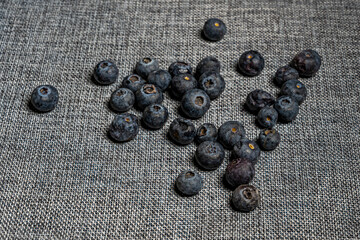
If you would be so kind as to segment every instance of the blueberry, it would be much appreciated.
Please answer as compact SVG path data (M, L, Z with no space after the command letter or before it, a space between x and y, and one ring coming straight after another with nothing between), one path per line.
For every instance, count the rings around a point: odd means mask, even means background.
M249 212L254 210L259 205L261 197L260 195L260 191L255 187L251 185L244 184L237 187L234 191L232 195L232 202L235 209L242 212Z
M265 129L261 131L259 135L259 140L258 140L260 147L264 150L270 151L273 150L279 145L280 141L280 134L274 129Z
M144 84L135 94L137 106L142 110L147 106L153 103L161 103L163 100L163 95L162 93L155 85L151 84Z
M177 177L176 182L176 187L180 193L187 196L191 196L197 194L201 189L203 185L203 181L201 177L197 172L189 170L185 171L184 171Z
M289 122L295 119L297 115L299 112L299 106L296 100L290 96L287 96L286 95L279 97L276 101L273 107L277 110L279 118L279 119L285 122Z
M207 93L211 100L215 99L221 95L225 88L225 82L223 78L219 73L214 71L209 71L211 72L206 72L202 74L199 80L199 88L203 90Z
M304 84L299 81L299 80L294 79L286 82L282 86L280 94L283 95L288 95L295 99L298 103L300 105L305 101L307 94L307 90Z
M32 105L37 111L42 112L48 112L54 109L56 106L58 102L59 96L58 92L56 88L50 85L41 85L34 89L31 96L31 101Z
M124 114L116 115L109 128L109 134L113 140L117 141L118 142L123 142L132 140L137 135L139 130L138 123L138 119L135 115L127 113L122 113Z
M135 93L138 90L147 82L138 75L136 74L132 74L127 76L123 79L122 86L123 88L127 88L131 90L131 91Z
M240 141L241 139L245 137L245 130L243 126L240 122L236 121L228 121L221 125L219 129L218 134L218 139L221 144L226 148L228 149L232 149L234 145Z
M205 141L216 141L217 137L217 130L215 126L213 124L209 123L205 123L198 128L196 134L196 140L199 144Z
M194 124L189 120L188 119L180 118L176 118L170 125L168 132L171 139L176 143L180 145L185 145L190 144L194 140L196 133Z
M196 149L195 158L198 164L203 168L207 170L214 170L218 168L222 163L225 156L225 152L223 147L220 143L212 141L205 141L200 144Z
M102 85L108 85L113 83L117 80L119 72L119 71L116 65L111 61L107 60L99 62L95 67L94 72L94 78L96 81L98 83Z
M319 69L321 65L321 58L319 54L316 51L312 50L304 50L296 55L293 59L290 65L294 68L299 72L300 77L309 77L314 76Z
M247 184L252 181L253 178L255 174L255 170L253 165L251 161L247 159L243 158L239 158L234 160L229 163L226 169L225 177L228 184L233 187L235 188L243 184Z
M168 70L169 72L173 77L178 75L181 74L192 74L192 68L190 64L186 62L182 61L177 61L175 62L174 62L170 65Z
M121 88L116 90L112 93L110 100L110 105L112 109L119 112L123 112L127 111L132 108L135 102L135 96L133 92L129 89L125 88Z
M165 91L169 86L171 82L172 78L170 74L170 73L165 70L158 70L151 72L148 76L148 83L150 83L156 85L161 91Z
M267 92L262 90L256 89L248 94L246 101L246 105L250 111L256 113L262 108L266 106L270 106L273 104L274 104L275 99L274 98L271 94Z
M188 117L194 119L202 117L207 111L210 107L210 99L206 92L200 89L193 89L186 92L181 101L181 108L184 114Z
M135 68L136 73L142 77L142 78L147 79L148 76L151 72L159 70L159 64L157 60L153 58L147 57L138 61Z
M232 152L232 156L234 159L241 158L245 158L252 162L252 164L256 164L260 155L260 149L257 143L253 141L244 138L234 145L234 147Z
M203 28L203 33L205 37L209 40L214 41L218 41L222 39L223 39L224 35L226 34L227 30L225 23L219 19L215 18L211 18L206 21Z
M155 103L148 106L144 109L143 116L143 122L148 128L155 129L159 129L164 126L164 125L168 118L168 112L167 108L160 104Z
M216 58L212 56L208 56L200 61L198 64L196 68L196 75L198 79L203 73L210 71L214 71L220 73L220 63Z
M252 50L243 53L240 57L238 63L238 67L241 73L247 76L256 76L260 74L263 69L265 65L265 63L264 59L259 52Z
M266 106L259 111L257 115L257 120L260 126L266 128L272 128L276 125L278 118L278 113L274 108Z
M172 79L171 88L173 95L178 98L183 96L187 91L193 89L197 87L197 82L195 78L190 74L181 74L176 76Z
M297 79L299 78L299 74L297 70L287 65L278 69L275 75L274 80L275 84L279 86L281 86L287 81L293 79Z

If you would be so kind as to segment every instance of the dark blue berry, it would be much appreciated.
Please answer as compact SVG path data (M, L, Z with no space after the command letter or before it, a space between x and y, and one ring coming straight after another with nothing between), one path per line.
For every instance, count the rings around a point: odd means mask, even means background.
M286 82L282 86L280 94L283 95L288 95L290 96L297 101L299 105L303 103L306 99L307 94L307 90L304 84L299 81L299 80L294 79Z
M194 119L202 117L207 111L210 107L210 99L206 92L200 89L194 89L187 91L183 97L181 103L181 108L184 114L188 117Z
M137 106L142 110L149 105L153 103L161 103L163 100L163 95L162 93L155 85L151 84L144 84L135 94Z
M222 163L225 156L225 152L223 147L220 143L212 141L205 141L200 144L196 149L195 158L197 162L203 169L210 170L214 170L218 168Z
M232 149L234 145L240 141L241 139L245 137L245 130L243 126L240 122L236 121L228 121L221 125L218 132L218 139L221 144L226 148L228 149Z
M280 121L281 120L284 122L289 122L295 119L297 115L299 112L299 106L296 100L290 96L285 95L280 97L275 101L274 108L277 110Z
M299 73L300 77L309 77L314 76L319 69L321 65L321 58L319 54L316 51L312 50L304 50L296 55L293 59L291 63L291 66L296 69Z
M273 150L279 145L280 141L280 134L274 129L265 129L261 131L259 135L259 141L258 139L259 145L263 150L265 150L269 151Z
M264 59L259 52L252 50L250 51L244 52L240 57L238 63L238 67L241 73L247 76L256 76L260 74L263 69L265 65L265 63Z
M148 83L156 85L160 90L164 92L169 86L171 83L172 78L169 72L165 70L156 70L158 71L151 72L148 76Z
M131 91L135 93L138 90L147 82L138 75L136 74L132 74L127 76L123 79L122 86L123 88L127 88L131 90Z
M196 75L198 79L202 74L204 74L205 72L214 71L220 73L220 68L221 66L219 61L213 56L208 56L200 61L197 66L196 69Z
M244 138L237 143L234 146L232 154L233 158L237 159L238 158L245 158L252 162L254 164L256 164L260 155L260 149L257 143L253 141Z
M293 79L297 79L299 78L299 74L297 70L287 65L278 69L275 75L274 80L275 84L281 87L286 81Z
M159 70L159 64L157 60L153 58L147 57L142 59L137 62L135 69L136 73L142 77L142 78L147 79L148 76L151 72Z
M211 72L206 72L202 74L199 80L199 88L203 90L207 93L211 100L215 99L221 95L225 88L225 82L223 78L219 73L214 71L209 71Z
M197 87L197 82L195 78L190 74L179 74L181 75L177 75L172 79L171 88L173 95L178 98L182 97L186 92Z
M235 209L242 212L249 212L254 210L260 203L261 198L260 193L260 191L255 187L251 185L244 184L237 187L234 191L232 195L232 202Z
M186 62L182 61L176 61L178 62L174 62L170 65L168 70L169 72L173 77L178 75L181 74L192 74L192 68L190 64Z
M223 39L224 35L226 34L227 30L225 23L219 19L215 18L211 18L206 21L203 28L203 33L205 37L209 40L214 41L218 41L222 39Z
M50 85L41 85L34 89L31 96L31 101L32 105L37 111L42 112L47 112L53 110L56 106L58 102L59 96L58 92L56 88Z
M135 96L133 92L129 89L125 88L121 88L116 90L112 93L110 100L110 105L112 109L119 112L123 112L127 111L132 108L135 102Z
M256 89L248 94L246 101L246 105L248 109L252 112L256 113L262 108L266 106L270 106L274 104L275 99L274 98L271 94L267 92L262 90Z
M243 184L247 184L252 181L253 178L255 174L255 170L253 165L251 161L247 159L246 159L239 158L234 160L229 163L226 169L225 177L228 184L231 186L235 188Z
M210 123L205 123L198 128L196 134L196 140L199 144L205 141L216 141L217 137L217 131L216 126Z
M194 125L190 120L182 118L176 118L170 125L168 132L171 139L176 143L180 145L186 145L191 143L194 139L196 134L196 130Z
M144 109L143 116L143 122L148 128L155 129L159 129L164 126L164 125L168 118L168 112L167 108L160 104L155 103L148 106Z
M176 182L176 187L180 193L186 196L191 196L197 194L201 189L203 185L203 181L201 177L197 172L189 170L185 171L184 171L177 177Z
M122 113L124 114L116 115L109 128L109 134L113 140L117 141L118 142L123 142L132 140L137 135L139 130L138 123L138 119L135 115L127 113Z
M257 115L257 120L260 126L266 128L272 128L276 125L278 118L278 112L272 107L270 107L266 106L259 111Z
M95 67L94 72L94 78L96 81L98 83L102 85L108 85L113 83L117 80L119 72L119 71L116 65L111 61L107 60L99 62Z

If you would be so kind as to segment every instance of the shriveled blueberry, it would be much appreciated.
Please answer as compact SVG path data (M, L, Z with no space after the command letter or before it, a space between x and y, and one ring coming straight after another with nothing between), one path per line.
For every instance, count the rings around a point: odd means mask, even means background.
M218 168L222 163L225 156L225 152L223 147L220 143L212 141L205 141L200 144L196 149L195 158L198 164L203 168L207 170L214 170Z
M105 60L100 62L95 66L94 73L94 75L93 75L96 82L102 85L108 85L113 83L117 80L119 72L119 71L115 63L109 60Z
M135 69L136 73L142 77L142 78L147 79L148 76L151 72L159 70L159 64L157 60L153 58L149 57L145 57L137 62Z
M265 91L258 89L256 89L248 94L246 101L246 105L250 111L256 113L262 108L266 106L270 106L273 105L275 100L273 96L269 93Z
M238 67L241 73L247 76L256 76L260 74L263 69L265 65L265 63L264 59L261 54L257 51L251 50L252 51L247 51L242 54L239 59L238 63Z
M188 171L184 171L177 177L176 182L176 187L180 193L187 196L191 196L197 194L201 189L203 185L203 181L201 176L196 172L191 170L186 170Z
M127 111L132 108L135 102L135 96L133 92L129 89L125 88L121 88L116 90L112 93L110 100L110 105L112 109L119 112L123 112Z
M198 79L202 74L204 74L205 72L214 71L220 73L220 68L221 66L219 61L213 56L208 56L200 61L197 66L196 69L196 75Z
M199 144L205 141L216 141L217 137L217 131L216 126L210 123L205 123L198 128L196 134L196 140Z
M304 84L299 81L299 80L294 79L286 82L282 86L280 94L283 95L288 95L295 99L298 103L299 105L303 103L306 99L307 94L307 90Z
M297 115L299 112L299 106L296 100L290 96L285 95L280 97L275 101L274 107L277 111L278 113L279 119L285 122L289 122L295 119Z
M50 85L40 85L33 90L31 97L31 101L32 105L37 111L42 112L47 112L51 111L55 108L57 104L59 99L59 95L58 92L56 88Z
M199 80L199 88L205 91L209 96L211 100L215 99L221 95L225 88L225 82L223 78L219 73L214 71L209 71L211 72L206 72L202 74Z
M261 131L259 135L259 141L258 139L259 145L263 150L265 150L269 151L273 150L279 145L280 141L280 134L274 129L265 129Z
M232 149L234 145L240 141L241 139L245 137L245 130L243 126L240 122L236 121L228 121L221 125L219 129L218 134L218 139L221 144L226 148L228 149Z
M132 140L137 135L139 130L138 123L138 119L135 115L127 113L122 113L124 114L116 115L109 128L109 134L113 140L117 141L118 142L123 142Z
M239 158L245 158L249 160L254 164L256 164L260 155L260 149L257 143L251 140L244 138L239 142L235 144L232 153L232 157L236 159Z
M180 145L186 145L191 143L194 139L196 134L196 130L194 125L190 120L182 118L176 118L170 125L168 132L171 139L176 143Z
M186 74L188 73L184 74L177 75L174 77L173 78L171 84L171 89L174 96L178 98L183 96L186 92L197 87L197 82L195 78L190 74Z
M168 118L168 111L166 107L160 104L155 103L150 105L149 105L144 109L143 116L143 122L148 128L155 129L159 129L164 126L164 125Z
M242 212L249 212L254 210L260 203L261 198L260 193L260 191L255 187L251 185L244 184L237 187L234 191L232 195L232 202L235 209Z
M127 76L123 79L122 86L123 88L127 88L131 90L131 91L135 93L138 90L147 82L138 75L136 74L132 74Z
M162 93L155 85L151 84L144 84L135 94L137 106L142 110L147 106L153 103L161 103L163 100L163 95Z
M193 89L188 91L187 91L183 97L181 103L181 108L184 114L189 118L195 119L198 118L202 117L207 111L210 107L210 99L206 92L200 89Z
M247 159L243 158L239 158L231 161L228 165L226 169L225 177L228 184L235 188L243 184L247 184L252 181L253 178L255 174L255 170L253 165L251 161Z
M216 18L211 18L206 21L203 28L203 33L205 37L209 40L214 41L218 41L222 39L223 39L224 35L226 34L227 30L225 23L221 20Z
M291 63L291 66L296 69L299 73L300 77L309 77L314 76L319 69L321 65L321 58L319 54L316 51L312 50L304 50L296 55L293 59Z
M172 78L169 72L165 70L158 70L151 72L148 76L148 83L156 85L161 91L165 91L169 86L171 83Z
M170 65L168 70L169 72L173 77L178 75L181 74L192 74L192 68L190 64L186 62L182 61L177 61L175 62L174 62Z
M278 112L272 107L271 107L265 106L267 107L263 107L258 113L257 116L257 120L260 126L264 127L265 128L272 128L276 125L278 118Z
M299 78L299 74L297 70L287 65L278 69L275 75L274 80L275 84L281 87L286 81L293 79L297 79Z

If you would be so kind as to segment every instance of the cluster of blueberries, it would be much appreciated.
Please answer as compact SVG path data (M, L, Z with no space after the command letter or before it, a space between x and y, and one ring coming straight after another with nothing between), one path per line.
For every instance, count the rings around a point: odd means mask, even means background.
M113 110L121 114L116 115L109 128L108 134L115 142L124 142L132 140L139 132L138 117L126 112L134 106L143 112L142 121L145 127L151 129L159 129L163 127L168 118L168 109L161 104L163 100L163 92L170 88L170 94L176 99L181 100L181 112L184 117L177 118L169 125L168 136L173 142L179 145L187 145L195 140L198 144L195 155L196 162L203 170L216 170L222 163L225 156L224 148L232 150L232 160L226 168L225 179L229 186L235 189L232 198L233 207L237 210L247 212L254 210L260 202L260 192L256 187L249 185L255 174L254 166L260 155L260 150L274 150L280 142L280 134L273 128L278 121L289 122L295 119L299 111L299 106L306 98L307 92L305 86L297 78L314 76L320 67L321 61L319 54L312 50L305 50L296 55L289 65L279 68L275 74L274 81L277 85L281 86L280 97L276 99L267 92L257 89L248 94L245 106L251 112L257 114L257 123L265 129L261 131L257 142L246 138L244 126L239 121L229 121L222 124L218 130L212 123L204 123L197 130L190 119L197 119L202 117L210 107L210 101L219 97L225 88L225 82L220 73L220 62L213 56L206 57L199 62L194 75L190 63L182 61L176 61L169 66L168 71L160 69L158 61L150 57L144 58L137 62L135 69L136 74L131 74L123 79L121 87L112 93L109 104ZM37 111L46 112L53 110L56 106L59 98L58 89L49 85L41 85L34 90L31 96L31 104ZM264 59L258 51L247 51L241 55L238 61L238 71L247 76L258 76L266 65ZM196 171L188 170L182 172L177 178L175 184L180 194L190 196L197 194L201 190L203 183L202 178ZM95 67L93 77L98 84L107 85L114 83L118 79L119 71L114 62L106 60L98 63ZM212 41L222 40L226 32L226 25L220 19L209 19L205 24L202 32L204 37Z

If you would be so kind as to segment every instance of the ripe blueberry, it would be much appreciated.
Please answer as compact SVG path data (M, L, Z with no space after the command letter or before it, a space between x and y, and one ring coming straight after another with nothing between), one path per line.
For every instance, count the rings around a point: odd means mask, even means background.
M278 113L279 119L285 122L289 122L295 119L297 115L299 112L299 106L296 100L290 96L285 95L280 97L275 101L274 107L277 111Z
M299 73L300 77L309 77L314 76L319 69L321 65L321 58L319 54L316 51L312 50L304 50L296 55L293 59L291 63L291 66L296 69Z
M234 146L232 154L233 158L237 159L238 158L245 158L249 160L252 164L256 164L260 155L260 149L258 145L258 144L253 141L244 138L237 143Z
M184 114L188 117L194 119L202 117L207 111L210 107L210 99L206 92L200 89L194 89L187 91L183 97L181 103L181 108Z
M118 142L123 142L132 140L138 133L139 129L138 124L138 120L136 116L132 114L126 113L122 113L124 114L116 115L109 128L109 134L113 140L117 141Z
M297 79L299 78L299 74L297 70L287 65L278 69L275 75L274 80L275 84L279 86L281 86L287 81L293 79Z
M241 73L248 76L256 76L260 74L263 69L265 65L265 63L264 59L259 52L252 50L251 51L247 51L242 54L239 59L238 63L238 67Z
M178 98L182 97L186 92L197 87L197 82L195 78L190 74L186 74L188 73L184 74L177 75L174 77L173 78L171 84L171 89L174 96Z
M59 96L58 92L56 88L50 85L41 85L34 89L31 96L31 101L32 105L37 111L42 112L47 112L53 110L56 106L58 102Z
M202 74L199 80L199 88L203 90L207 93L211 100L215 99L221 95L225 88L225 82L223 78L219 73L214 71L209 71L211 72L206 72Z
M248 94L246 101L246 105L250 111L256 113L262 108L266 106L270 106L274 103L275 99L274 98L271 94L267 92L262 90L256 89Z
M148 76L148 83L156 85L160 90L164 92L169 86L171 82L172 78L170 74L170 73L165 70L156 70L158 71L151 72Z
M132 108L135 102L135 96L133 92L129 89L125 88L121 88L116 90L112 93L110 100L110 105L112 109L119 112L123 112L127 111Z
M214 170L218 168L222 163L225 156L225 152L223 147L220 143L212 141L205 141L200 144L196 149L195 158L198 164L203 168L207 170Z
M119 71L116 65L111 61L107 60L99 62L95 67L94 72L94 78L96 81L98 83L102 85L108 85L113 83L117 80L119 72Z
M143 122L148 128L155 129L160 129L164 125L168 118L168 112L167 108L160 104L155 103L149 105L144 109L143 116Z
M261 131L259 135L259 141L258 139L259 145L263 150L265 150L269 151L273 150L279 145L280 141L280 134L274 129L265 129Z
M210 71L214 71L220 73L220 62L213 56L208 56L200 61L198 64L196 68L196 75L198 79L203 73Z
M135 93L138 90L147 82L138 75L136 74L132 74L127 76L123 79L122 86L123 88L127 88L131 90L131 91Z
M260 191L255 187L251 185L244 184L237 187L234 191L232 195L232 202L235 209L242 212L248 212L252 211L259 205L261 197L260 196Z
M201 177L197 172L189 170L180 173L176 180L176 188L177 188L179 192L186 196L191 196L196 194L201 190L203 183L203 181Z
M218 139L220 143L225 147L223 148L232 149L235 144L238 143L241 139L245 137L245 130L243 126L240 122L236 121L228 121L221 125L219 129L218 134Z
M265 106L267 107L263 107L258 113L257 116L257 120L260 126L266 128L272 128L276 125L278 118L278 112L272 107Z
M224 35L226 34L227 30L225 23L219 19L215 18L211 18L206 21L203 28L203 33L205 37L209 40L214 41L218 41L222 39L223 39Z
M177 61L175 62L174 62L170 65L168 70L169 72L173 77L178 75L181 74L192 74L192 68L190 64L186 62L182 61Z
M170 125L168 132L171 139L176 143L180 145L186 145L191 143L194 139L196 134L196 130L194 125L190 120L182 118L176 118Z
M159 64L157 60L153 58L149 57L147 57L138 61L135 68L136 73L142 77L142 78L147 79L148 76L151 72L159 70Z
M142 110L147 106L153 103L161 103L163 100L163 95L162 93L155 85L151 84L144 84L135 94L137 106Z
M247 159L237 158L239 159L232 160L228 165L226 169L225 177L228 184L235 188L243 184L247 184L252 181L253 178L255 174L255 170L253 165L251 161Z
M281 89L280 95L288 95L290 96L297 101L300 106L306 99L307 94L307 90L305 86L305 85L298 80L294 79L293 79L284 83Z
M199 144L205 141L216 141L217 137L217 131L216 126L210 123L205 123L198 128L196 134L196 140Z

